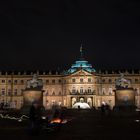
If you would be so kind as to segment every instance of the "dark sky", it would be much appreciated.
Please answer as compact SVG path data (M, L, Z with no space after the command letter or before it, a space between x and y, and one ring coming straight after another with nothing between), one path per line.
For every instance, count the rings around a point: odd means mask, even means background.
M40 0L36 1L24 0L17 0L13 1L1 0L0 5L0 67L1 71L5 69L10 70L32 70L38 69L42 70L57 69L57 68L64 69L68 68L80 57L79 49L82 42L83 45L85 58L92 64L95 69L134 69L140 68L140 2L132 0L107 0L103 1L99 0Z

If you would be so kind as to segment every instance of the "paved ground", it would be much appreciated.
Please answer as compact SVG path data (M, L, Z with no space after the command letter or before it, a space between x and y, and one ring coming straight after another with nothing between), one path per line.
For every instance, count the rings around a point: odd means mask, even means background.
M14 122L10 122L8 126L8 122L4 122L0 121L0 138L6 139L19 140L29 140L27 139L33 140L31 139L38 140L44 139L57 140L112 140L129 139L140 140L140 122L136 122L135 120L139 119L139 116L124 116L120 115L116 116L101 116L100 112L90 110L89 111L85 110L77 111L72 111L68 112L68 116L72 117L74 119L67 123L67 124L63 125L60 131L56 133L52 133L46 134L48 133L43 132L39 135L35 136L32 136L28 135L27 130L24 124L22 124Z

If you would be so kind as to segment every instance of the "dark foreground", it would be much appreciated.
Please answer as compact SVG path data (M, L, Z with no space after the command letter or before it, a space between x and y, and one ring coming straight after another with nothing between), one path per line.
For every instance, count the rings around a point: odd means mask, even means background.
M0 120L0 136L1 140L3 139L8 140L6 139L15 140L39 140L43 139L58 140L97 140L95 139L104 140L116 140L125 139L123 140L129 139L140 140L140 122L138 122L134 121L140 119L139 116L125 116L121 115L113 116L102 116L100 112L91 110L82 110L78 111L74 110L69 110L67 114L68 116L72 118L73 119L66 124L65 124L61 127L60 131L56 132L48 133L44 131L43 131L38 135L33 136L28 134L27 126L22 122L23 123L21 123L14 121L4 121Z

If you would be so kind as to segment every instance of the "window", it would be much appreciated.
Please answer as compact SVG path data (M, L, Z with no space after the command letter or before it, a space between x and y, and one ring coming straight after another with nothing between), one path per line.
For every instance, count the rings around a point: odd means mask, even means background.
M2 80L2 83L5 83L5 80Z
M112 81L113 80L109 79L109 83L112 83Z
M55 92L53 91L52 95L55 95Z
M59 95L61 95L61 91L60 90Z
M46 80L47 85L49 82L49 80Z
M8 80L8 83L11 84L13 82L10 80Z
M83 79L81 77L80 82L83 83Z
M54 78L52 81L53 85L55 82Z
M109 88L109 95L113 95L111 94L113 93L112 88Z
M80 91L80 93L83 93L83 88L81 86Z
M102 79L102 83L105 83L105 79Z
M23 94L24 89L21 89L21 94Z
M21 84L24 84L24 80L21 80Z
M8 89L8 94L10 97L11 93L11 89Z
M1 90L1 94L4 95L5 95L5 89L4 88Z
M104 87L102 90L102 95L105 95L106 93L106 89Z
M135 79L135 83L138 83L138 79Z
M62 82L59 78L58 82L61 83Z
M47 96L49 94L48 91L44 94Z
M88 82L91 82L91 78L88 78Z
M72 79L72 82L75 83L77 81L74 79Z
M73 87L72 92L73 94L77 92L76 91L75 87Z
M88 91L88 93L91 93L91 88L89 86Z
M17 84L17 80L14 80L14 84Z
M14 89L14 94L16 97L17 93L17 89Z

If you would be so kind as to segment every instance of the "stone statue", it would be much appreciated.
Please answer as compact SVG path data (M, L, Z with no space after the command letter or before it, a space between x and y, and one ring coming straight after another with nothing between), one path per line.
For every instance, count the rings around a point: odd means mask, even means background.
M43 87L43 83L41 79L38 79L38 75L36 74L34 74L32 79L27 81L26 89L40 89L40 91Z
M116 88L127 88L131 86L131 84L130 80L128 80L124 78L124 74L123 73L119 73L121 74L120 79L119 77L116 81Z

